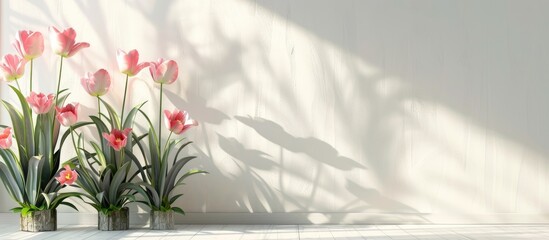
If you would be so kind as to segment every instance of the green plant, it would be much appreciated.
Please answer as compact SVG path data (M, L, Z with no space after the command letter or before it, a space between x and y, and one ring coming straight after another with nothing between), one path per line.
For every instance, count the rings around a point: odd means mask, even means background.
M21 106L21 111L7 101L2 100L2 103L7 110L11 120L17 145L18 155L11 149L0 149L0 155L4 162L0 162L0 176L9 194L19 205L11 210L15 212L20 212L24 215L30 212L48 209L55 209L60 205L65 205L77 210L76 206L64 200L70 197L80 197L80 193L57 193L65 186L59 184L55 177L59 172L62 145L68 133L66 131L59 145L57 144L60 128L59 123L54 118L56 109L52 108L45 114L38 114L34 123L31 109L28 102L17 88L10 86L13 91L17 96ZM64 102L68 95L59 98L60 103Z
M140 110L141 113L147 121L149 125L149 131L147 136L149 147L149 154L146 154L143 145L140 141L135 141L140 150L141 155L145 162L143 167L139 166L139 172L143 181L138 184L144 187L145 192L138 191L145 199L137 201L149 206L152 210L159 211L167 211L171 210L184 215L184 211L179 207L172 206L178 198L184 194L175 194L174 190L179 186L184 185L184 180L188 177L197 174L207 174L208 172L202 170L192 169L180 176L179 175L186 164L197 157L193 156L179 157L184 148L193 142L182 142L186 139L170 140L171 132L162 151L160 142L152 123L149 118L144 112ZM136 162L138 161L137 157L131 152L126 149L126 154ZM172 162L168 159L177 145L178 150L174 156Z
M144 191L138 185L132 182L136 175L132 174L132 162L141 169L141 164L136 160L125 155L128 151L131 154L133 146L144 136L138 137L132 134L123 150L117 151L110 146L108 140L102 136L106 133L108 133L115 129L131 128L134 122L135 116L143 104L135 107L131 110L123 124L114 109L107 103L102 100L101 101L108 111L109 117L99 113L99 116L90 116L92 122L83 123L77 127L93 124L100 138L100 142L88 141L94 151L90 152L84 149L84 138L81 134L77 134L77 140L73 139L74 146L77 151L77 157L72 161L79 176L77 181L77 185L84 190L83 196L89 200L89 204L97 210L106 214L113 211L118 211L128 203L136 200L134 195L138 192ZM77 128L72 128L73 132Z

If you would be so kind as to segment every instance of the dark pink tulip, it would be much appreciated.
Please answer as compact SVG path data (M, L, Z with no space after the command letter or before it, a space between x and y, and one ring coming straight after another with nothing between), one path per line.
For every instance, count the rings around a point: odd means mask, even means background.
M172 132L176 134L181 134L183 133L191 127L193 126L197 126L198 122L190 118L188 112L175 109L172 113L168 110L164 110L165 118L165 123L168 129Z
M103 137L107 140L110 146L117 151L119 151L124 147L126 146L127 140L127 139L131 133L132 129L131 128L127 128L123 130L113 129L110 134L106 133L103 133Z
M61 124L62 125L68 127L73 125L77 122L78 118L78 110L79 104L77 103L71 103L66 105L66 106L61 108L57 107L56 108L57 113L56 118Z

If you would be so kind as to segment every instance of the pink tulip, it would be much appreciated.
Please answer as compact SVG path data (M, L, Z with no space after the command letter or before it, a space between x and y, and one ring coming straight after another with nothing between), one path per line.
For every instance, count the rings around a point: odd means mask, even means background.
M177 109L175 109L172 113L168 110L164 110L165 116L165 123L170 131L176 134L181 134L183 133L191 127L194 126L198 126L198 122L190 118L188 112L184 111L183 112Z
M12 54L8 54L3 57L1 65L0 63L0 68L3 72L3 78L7 81L12 81L20 78L24 73L25 69L25 64L28 62L19 56Z
M0 148L4 149L8 149L11 147L12 143L11 128L8 127L4 129L2 133L0 133Z
M44 41L43 36L40 32L26 31L19 31L15 41L14 40L13 45L21 57L27 60L30 60L41 56L44 50Z
M82 49L90 46L90 44L85 42L75 43L76 31L72 28L67 28L62 32L52 26L49 29L50 41L54 52L59 55L67 58L72 56Z
M117 50L117 60L120 72L121 72L131 77L136 75L144 68L150 65L146 62L140 63L138 63L139 59L139 55L138 51L134 49L135 50L132 50L127 53L121 50Z
M56 178L61 185L71 185L76 181L78 177L78 173L74 170L73 171L69 165L65 165L65 170L64 170L59 173L59 177L56 177Z
M96 97L101 96L107 93L110 87L111 83L111 81L109 73L104 69L101 69L96 72L92 74L93 73L88 73L87 72L86 77L81 78L81 83L84 88L91 96L95 96Z
M127 143L127 139L129 136L132 130L131 128L127 128L123 130L113 129L110 134L106 133L103 133L103 136L116 151L120 151L123 147L125 147Z
M66 106L61 108L57 107L56 108L57 113L56 118L61 124L62 125L68 127L76 123L78 118L78 110L79 104L77 103L71 103L66 105Z
M155 82L163 84L170 84L176 81L178 76L178 65L175 61L171 60L164 61L161 57L157 62L151 62L149 66L149 69L152 77Z
M54 97L53 94L50 94L46 95L42 93L36 94L35 92L31 92L29 96L26 99L29 104L33 110L36 114L45 114L49 112L52 106L54 101Z

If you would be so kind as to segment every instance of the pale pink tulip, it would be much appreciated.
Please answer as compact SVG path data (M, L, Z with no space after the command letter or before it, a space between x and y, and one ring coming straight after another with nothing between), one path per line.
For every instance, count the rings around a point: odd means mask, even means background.
M178 65L175 61L171 60L169 60L165 61L165 60L161 58L156 62L150 62L149 69L153 80L158 83L165 84L170 84L176 81L178 76Z
M110 134L107 133L103 133L103 137L107 140L110 146L117 151L119 151L124 147L126 146L128 137L132 137L130 135L132 130L131 128L127 128L123 130L113 129Z
M191 127L194 126L198 126L198 122L190 118L188 112L176 109L171 112L168 110L164 110L165 118L165 123L168 129L172 132L176 134L181 134L183 133Z
M36 94L35 92L31 92L29 96L26 99L29 104L33 110L36 114L45 114L49 112L53 104L54 100L54 96L55 95L51 94L46 95L42 93Z
M77 103L71 103L66 105L66 106L61 108L57 107L56 108L57 113L56 118L61 124L62 125L68 127L75 124L77 122L78 118L78 110L79 104Z
M136 75L144 68L150 65L149 64L148 62L138 63L139 59L139 55L138 51L134 49L135 50L132 50L127 53L121 50L117 50L117 61L119 68L120 72L121 72L131 77Z
M8 149L11 147L12 143L12 141L11 128L8 127L4 129L2 133L0 133L0 148L4 149Z
M111 81L109 73L105 69L101 69L96 72L92 74L93 73L87 73L85 77L81 78L81 83L85 90L92 96L98 97L103 95L107 93L111 85Z
M0 65L0 69L2 70L4 80L9 81L7 82L12 81L20 78L24 73L25 69L25 65L27 62L26 60L17 55L12 54L8 54L4 56Z
M15 41L13 43L14 48L15 48L21 57L27 60L30 60L41 56L44 50L44 40L43 36L40 32L26 31L19 31Z
M65 165L65 170L64 170L59 173L59 177L56 177L56 178L61 185L71 185L76 181L78 177L78 173L74 170L73 171L69 165Z
M76 33L73 28L67 28L61 32L55 27L51 26L49 29L50 40L54 53L67 58L72 56L82 49L90 46L90 44L86 42L82 42L78 43L75 42Z

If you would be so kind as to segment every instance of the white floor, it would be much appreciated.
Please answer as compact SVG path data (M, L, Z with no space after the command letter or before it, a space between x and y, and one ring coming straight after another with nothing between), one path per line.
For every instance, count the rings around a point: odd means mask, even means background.
M0 239L69 239L73 240L92 239L191 239L195 240L204 239L220 239L224 240L237 239L375 239L379 240L424 239L464 240L473 239L493 240L520 239L549 239L549 225L313 225L185 225L178 226L177 230L171 231L153 231L146 228L134 227L128 231L107 232L97 231L95 226L66 225L59 227L58 231L54 232L34 233L20 232L17 225L11 225L1 224L0 229Z

